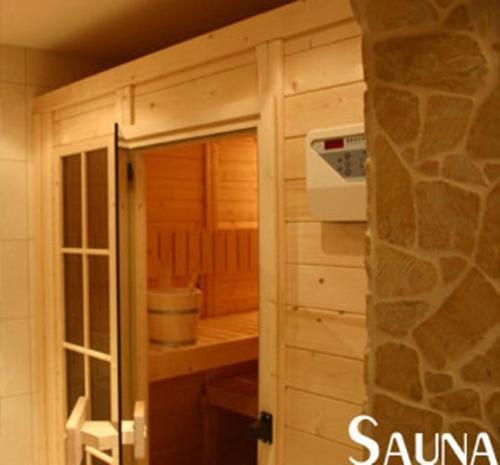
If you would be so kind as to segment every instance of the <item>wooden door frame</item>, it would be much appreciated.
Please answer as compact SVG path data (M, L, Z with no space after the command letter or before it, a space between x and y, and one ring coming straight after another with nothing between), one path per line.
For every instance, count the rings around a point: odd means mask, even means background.
M131 147L146 140L153 143L170 142L247 129L257 129L258 152L259 204L259 409L272 413L275 419L274 434L275 442L271 445L259 444L259 465L276 465L283 460L284 412L284 384L282 380L284 368L283 332L284 296L284 249L283 136L282 108L283 100L283 46L281 39L255 47L258 73L259 112L233 121L218 121L214 110L214 121L201 128L186 127L171 133L168 128L149 128L133 124L133 102L130 85L116 90L116 117L126 138L131 141ZM54 380L62 375L56 360L60 354L57 344L60 320L55 303L56 290L53 276L57 226L54 220L54 149L52 139L53 112L46 112L35 116L36 167L38 196L37 235L35 250L37 271L40 277L35 293L39 308L35 315L35 330L37 349L37 370L35 375L37 407L35 449L42 465L64 465L60 405L64 402L58 389L54 389Z

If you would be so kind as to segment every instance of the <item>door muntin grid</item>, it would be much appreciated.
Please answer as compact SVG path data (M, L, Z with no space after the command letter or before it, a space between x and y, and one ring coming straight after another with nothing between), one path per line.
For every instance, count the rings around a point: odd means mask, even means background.
M114 156L110 146L60 156L61 212L61 289L64 324L63 347L65 354L66 418L70 413L79 395L85 395L89 400L89 412L92 420L108 420L118 424L118 388L116 326L117 316L116 291L115 208ZM104 463L87 452L84 459L87 465ZM119 448L109 452L114 464L119 464Z

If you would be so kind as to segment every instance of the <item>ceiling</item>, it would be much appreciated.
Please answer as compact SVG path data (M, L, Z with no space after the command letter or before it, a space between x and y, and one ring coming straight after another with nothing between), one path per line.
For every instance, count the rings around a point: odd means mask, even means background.
M48 50L64 52L108 60L115 64L135 58L268 10L290 2L293 0L0 0L0 43L4 43Z

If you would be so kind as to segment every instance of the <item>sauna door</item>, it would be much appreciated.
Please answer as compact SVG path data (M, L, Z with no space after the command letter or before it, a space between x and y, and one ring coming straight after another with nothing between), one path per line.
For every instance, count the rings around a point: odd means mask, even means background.
M64 371L63 388L65 395L66 440L65 445L66 465L92 465L124 463L121 443L131 443L141 430L143 419L136 422L123 422L121 411L120 303L120 283L121 271L119 255L120 247L118 206L119 202L119 170L117 138L107 137L93 140L80 146L62 147L56 152L58 197L56 210L59 216L59 266L55 267L59 275L59 301L64 324L62 342L64 357ZM140 417L140 404L135 415Z

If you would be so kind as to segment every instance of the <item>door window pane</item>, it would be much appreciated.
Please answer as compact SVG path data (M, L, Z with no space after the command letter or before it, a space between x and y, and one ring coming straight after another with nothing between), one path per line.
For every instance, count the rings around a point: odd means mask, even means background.
M64 257L64 297L65 319L65 341L82 346L84 343L83 327L84 329L83 316L83 282L82 259L82 255L66 254Z
M88 222L88 246L91 248L97 248L104 249L108 247L108 171L107 166L108 162L106 149L86 153L87 173L87 200Z
M82 247L82 215L81 178L81 155L72 155L62 158L62 165L63 217L63 243L65 247Z
M98 351L109 353L110 343L110 337L109 330L110 326L109 275L109 261L108 257L102 256L88 256L89 284L89 306L90 344L91 348Z
M79 397L84 395L84 364L83 355L72 351L66 351L66 375L67 397L67 415L70 415Z
M92 358L90 359L91 391L91 403L92 407L91 411L92 419L97 421L110 420L111 418L111 406L110 371L110 364L107 362Z

